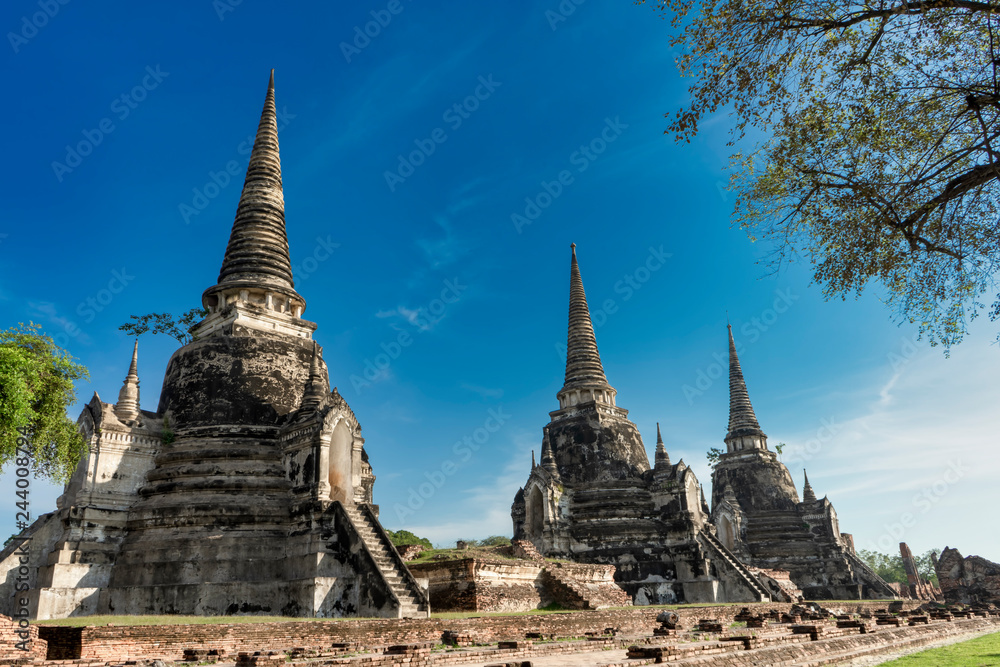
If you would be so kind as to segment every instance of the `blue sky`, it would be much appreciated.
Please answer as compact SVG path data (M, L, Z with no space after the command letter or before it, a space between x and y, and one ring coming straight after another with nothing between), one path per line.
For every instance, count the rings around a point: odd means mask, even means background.
M658 420L672 457L692 464L709 493L706 450L721 444L727 425L726 318L734 324L752 401L771 443L788 442L784 457L799 484L804 466L818 495L828 494L859 547L894 552L902 539L916 552L947 546L1000 559L1000 533L983 512L998 502L995 327L979 321L951 358L915 339L916 327L895 324L874 290L856 301L826 301L801 262L769 275L766 248L730 225L734 196L725 192L729 117L711 117L690 145L665 137L666 118L687 100L687 84L676 72L664 22L648 5L584 2L564 17L556 0L512 3L391 2L270 5L230 0L171 3L64 4L15 0L0 8L8 136L2 170L6 206L0 225L0 328L35 320L91 370L91 382L81 382L73 417L94 391L113 402L128 366L132 342L117 328L133 314L187 311L217 278L271 68L275 69L287 226L296 278L332 376L362 423L384 525L428 536L436 543L510 533L509 504L525 478L562 381L571 243L575 241L606 372L652 453ZM147 336L139 342L142 407L154 410L174 340ZM57 489L35 481L34 512L53 510ZM13 527L13 490L9 474L0 480L10 499L0 503L0 523ZM467 461L455 446L466 437L479 446ZM492 412L504 423L492 434L482 430Z

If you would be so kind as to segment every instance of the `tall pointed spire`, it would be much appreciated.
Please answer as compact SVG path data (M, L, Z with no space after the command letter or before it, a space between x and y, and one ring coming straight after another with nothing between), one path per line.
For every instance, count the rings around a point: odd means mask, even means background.
M138 338L136 338L129 370L119 394L118 402L114 405L114 412L120 421L134 421L140 416L139 395L139 379L137 373L137 358Z
M532 471L537 467L536 464L535 452L532 448L531 455L531 469Z
M760 427L749 398L748 392L737 354L731 325L727 325L729 340L729 358L730 410L728 432L726 438L727 444L732 439L736 439L745 436L754 436L752 448L766 449L766 437Z
M255 288L269 292L268 303L277 295L281 303L272 309L282 310L287 305L289 311L299 305L298 314L305 308L305 302L294 289L285 224L284 206L274 90L274 72L272 69L267 92L238 207L217 284L204 292L203 301L207 309L225 303L217 301L221 292L231 293ZM285 297L294 302L286 305Z
M654 467L659 468L670 465L670 461L669 456L664 444L661 433L659 424L657 421L657 436Z
M564 385L558 396L562 407L572 403L590 400L599 400L613 405L615 392L608 383L601 361L576 255L576 243L572 244L570 299L565 378ZM576 392L576 401L567 400L571 390L592 390L585 392Z
M803 502L815 502L817 498L809 482L807 474L805 469L803 469L804 477L803 498Z

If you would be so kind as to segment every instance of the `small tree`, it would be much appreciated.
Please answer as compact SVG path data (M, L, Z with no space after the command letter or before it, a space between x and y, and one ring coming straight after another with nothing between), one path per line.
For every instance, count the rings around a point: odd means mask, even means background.
M504 536L495 535L486 538L480 542L480 546L488 547L507 546L511 545L511 538Z
M129 335L137 337L148 332L154 334L166 334L185 344L192 342L192 338L188 331L194 324L207 315L208 311L202 308L194 308L184 313L175 321L171 313L154 313L141 316L129 316L134 321L121 325L118 329L124 331Z
M85 441L67 415L67 407L76 400L74 381L89 377L87 369L74 361L73 357L54 343L52 338L42 333L39 325L29 322L0 333L0 468L14 460L17 466L31 469L37 477L46 477L58 482L68 481L85 450Z
M706 455L710 466L714 470L717 465L718 465L721 455L725 453L724 451L719 448L714 447L709 449Z
M918 574L921 578L929 581L936 586L938 585L938 578L934 567L933 562L939 555L939 550L932 549L919 556L914 557L917 567Z

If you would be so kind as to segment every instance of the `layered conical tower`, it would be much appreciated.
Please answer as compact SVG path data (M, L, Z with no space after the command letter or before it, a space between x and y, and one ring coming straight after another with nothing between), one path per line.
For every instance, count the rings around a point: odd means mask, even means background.
M572 244L569 309L566 364L564 386L557 395L561 409L582 402L593 401L615 405L616 390L609 384L604 371L599 352L576 254L576 243Z
M294 289L286 230L274 89L274 73L272 69L259 124L234 222L217 283L205 291L202 298L204 307L211 311L222 307L235 300L253 301L253 295L268 309L300 316L305 308L305 301Z
M737 450L753 448L767 449L766 436L761 429L751 403L737 353L731 325L727 325L729 341L729 375L730 405L728 430L725 440L730 453Z
M742 510L751 513L758 511L793 508L798 502L798 496L789 471L767 447L767 437L761 428L751 403L732 332L732 327L728 325L730 406L728 428L724 441L728 449L720 458L713 472L713 507L722 502L725 487L730 486Z
M564 384L557 394L560 409L549 414L552 420L547 428L540 465L568 483L634 478L649 469L649 461L636 426L627 419L628 411L617 406L615 389L608 383L598 349L576 253L576 244L571 244L570 284L566 364Z

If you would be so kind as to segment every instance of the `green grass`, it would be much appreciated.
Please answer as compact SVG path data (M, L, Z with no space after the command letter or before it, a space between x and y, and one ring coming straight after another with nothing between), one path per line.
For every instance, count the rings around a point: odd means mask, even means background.
M453 549L427 549L423 551L415 558L407 562L412 564L434 562L444 562L469 558L477 558L493 560L516 560L513 556L503 553L504 547L471 547L463 550Z
M981 667L1000 666L1000 632L943 647L924 651L900 658L883 664L899 667Z

